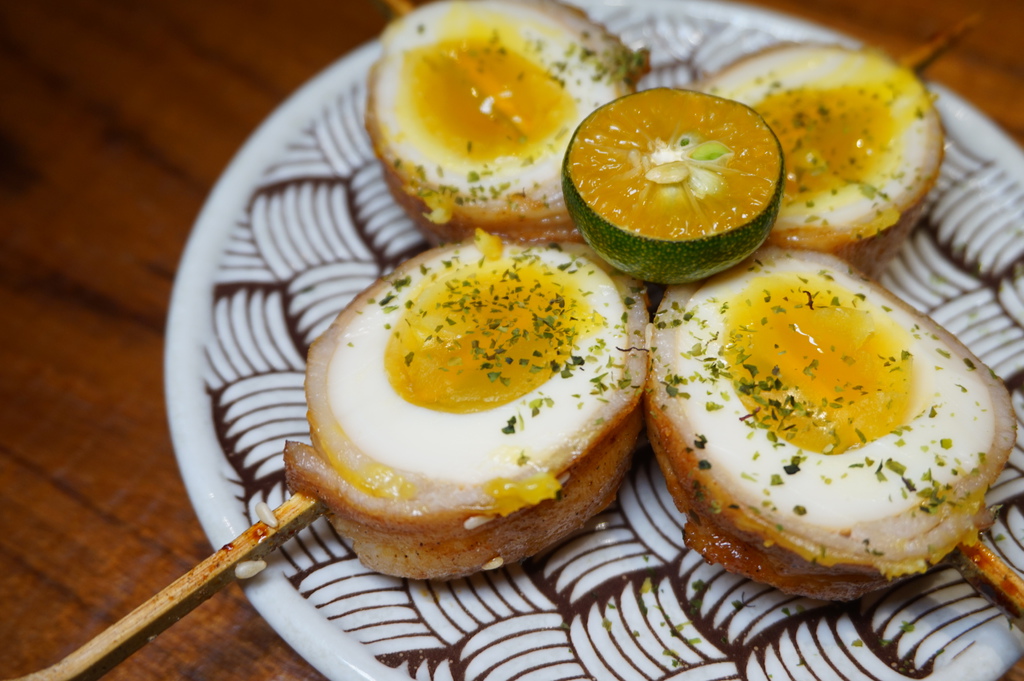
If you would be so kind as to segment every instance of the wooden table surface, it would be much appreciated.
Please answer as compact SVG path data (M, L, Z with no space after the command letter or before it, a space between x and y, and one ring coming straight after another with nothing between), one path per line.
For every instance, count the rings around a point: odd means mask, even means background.
M165 414L162 377L165 319L178 261L197 212L228 161L259 123L301 84L350 49L374 38L385 22L364 0L227 1L223 0L14 0L0 3L0 306L0 560L0 678L25 674L53 663L131 610L211 552L178 474ZM1010 0L759 0L755 3L824 24L901 55L976 11L982 23L926 74L961 94L1024 146L1024 1ZM237 680L321 678L255 612L234 584L111 672L108 678L138 681L175 678ZM1024 680L1021 663L1005 679Z

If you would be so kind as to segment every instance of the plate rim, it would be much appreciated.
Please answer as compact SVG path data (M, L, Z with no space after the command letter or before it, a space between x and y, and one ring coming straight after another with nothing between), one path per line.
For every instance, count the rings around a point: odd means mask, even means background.
M252 191L275 158L310 120L311 113L322 109L339 93L336 84L350 82L349 71L370 67L381 47L375 38L338 57L288 96L252 131L217 178L191 228L176 271L167 317L163 366L165 401L173 449L189 500L212 547L229 542L250 526L216 435L211 399L205 383L205 346L213 327L212 304L217 267L226 243ZM299 594L276 565L282 562L276 556L270 560L271 568L241 586L253 607L305 662L329 679L410 679L409 673L382 664L368 649L320 615L315 606ZM769 33L783 38L810 33L828 39L858 43L855 39L827 27L773 10L730 1L696 0L572 0L586 10L615 11L637 3L652 12L670 11L674 14L729 21L763 28L770 21ZM955 126L969 126L974 135L983 130L976 154L1010 164L1015 175L1024 179L1024 150L988 116L946 86L927 81L938 94L938 108ZM977 656L965 654L942 669L943 676L952 679L969 668L974 675L979 671ZM1014 663L1003 658L992 670L994 681Z

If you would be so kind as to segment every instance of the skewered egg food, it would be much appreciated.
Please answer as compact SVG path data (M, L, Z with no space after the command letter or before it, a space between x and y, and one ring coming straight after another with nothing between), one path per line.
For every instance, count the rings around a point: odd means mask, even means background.
M340 533L354 540L354 549L366 566L384 573L415 578L449 578L521 560L575 530L614 498L642 426L641 392L647 369L644 335L649 319L642 284L616 273L580 244L551 247L507 245L483 233L475 241L431 250L411 260L361 294L310 348L306 386L313 447L291 444L285 454L290 488L323 498Z
M877 274L894 255L923 210L923 200L936 181L943 156L943 131L932 97L913 71L899 65L877 50L797 44L776 47L740 60L701 83L702 90L749 104L762 115L782 142L787 173L785 192L777 221L766 243L779 247L814 250L836 254L869 274Z
M382 34L383 53L370 74L366 125L392 194L433 241L457 241L472 235L476 226L508 240L547 242L580 240L567 214L560 190L560 164L570 136L581 120L596 107L633 90L635 82L646 69L646 53L633 53L579 10L556 3L531 0L447 0L426 4L392 22Z
M743 264L698 285L669 287L655 317L647 401L648 434L677 506L687 514L686 543L713 563L791 593L847 601L934 564L961 542L972 542L992 520L983 497L1002 469L1014 442L1015 421L1005 387L953 336L838 259L819 253L765 249Z

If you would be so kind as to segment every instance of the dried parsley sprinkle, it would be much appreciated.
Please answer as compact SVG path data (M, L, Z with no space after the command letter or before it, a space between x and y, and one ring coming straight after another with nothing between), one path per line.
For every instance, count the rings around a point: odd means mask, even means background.
M885 467L890 470L901 476L905 474L906 470L906 466L901 463L896 461L892 459L887 459L885 463Z

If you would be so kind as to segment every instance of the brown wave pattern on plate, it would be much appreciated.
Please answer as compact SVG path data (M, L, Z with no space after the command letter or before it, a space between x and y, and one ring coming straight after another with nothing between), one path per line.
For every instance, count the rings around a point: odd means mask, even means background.
M789 596L711 566L682 544L683 518L675 509L647 445L643 445L615 504L567 540L524 563L446 583L413 582L367 571L323 518L281 549L283 569L296 590L331 621L385 664L418 679L721 679L927 679L969 647L976 636L1005 636L1006 622L951 569L939 568L851 604L836 604ZM361 124L365 90L355 86L312 117L253 190L223 252L214 291L213 336L207 346L208 369L205 378L228 476L252 519L256 502L278 505L287 497L280 453L285 439L309 442L302 384L307 346L358 292L425 245L388 194ZM961 337L1011 388L1018 421L1024 418L1024 248L1024 186L995 164L971 155L959 140L950 139L941 180L929 200L927 217L883 278L883 283ZM764 31L709 19L655 18L619 8L602 18L630 44L651 47L653 69L643 86L683 85L739 56L780 39ZM989 498L1003 506L992 534L994 550L1018 569L1024 567L1024 455L1019 444Z

